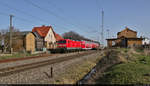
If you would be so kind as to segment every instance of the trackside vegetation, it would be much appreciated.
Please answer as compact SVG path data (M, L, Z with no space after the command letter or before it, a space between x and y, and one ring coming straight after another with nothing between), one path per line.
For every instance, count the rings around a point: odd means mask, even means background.
M115 65L108 69L103 73L103 77L98 78L95 82L97 83L112 84L150 84L150 55L145 55L145 54L144 50L140 49L118 49L117 51L123 52L121 53L123 54L124 52L124 59L127 55L129 59L125 62L124 63Z
M16 58L20 58L33 56L37 56L39 54L35 54L25 53L17 53L13 54L5 54L0 56L0 60L11 59Z

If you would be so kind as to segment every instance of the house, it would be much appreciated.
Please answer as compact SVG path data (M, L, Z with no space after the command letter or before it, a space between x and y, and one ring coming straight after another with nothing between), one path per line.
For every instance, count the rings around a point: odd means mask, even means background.
M35 37L36 41L36 49L38 50L42 50L44 48L48 48L46 49L53 48L51 47L55 45L54 44L56 41L53 29L51 26L44 26L44 25L40 27L34 27L32 30L32 31L35 35L36 39Z
M34 27L32 30L32 31L35 36L35 46L37 50L42 50L43 48L50 49L55 49L57 47L56 42L58 40L62 38L62 37L55 33L52 27L53 26L44 26L44 25L40 27Z
M124 47L137 46L141 46L142 44L142 42L143 38L138 38L137 36L137 32L132 30L127 27L125 29L120 32L117 33L117 38L114 38L106 39L107 41L107 46L110 47Z
M12 42L12 47L14 52L23 51L28 51L32 52L37 51L43 51L43 48L49 49L53 49L57 48L56 42L62 39L63 39L60 35L54 32L52 27L50 26L44 26L44 25L40 27L35 27L32 29L32 33L31 31L15 32L13 33ZM9 37L9 34L8 35Z

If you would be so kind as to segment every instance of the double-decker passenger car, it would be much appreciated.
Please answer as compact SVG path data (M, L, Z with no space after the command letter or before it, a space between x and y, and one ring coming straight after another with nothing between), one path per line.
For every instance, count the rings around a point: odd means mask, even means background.
M100 45L98 43L87 41L77 41L69 39L62 39L64 40L59 40L57 43L57 47L58 49L71 50L80 50L83 49L81 50L93 49L97 49Z

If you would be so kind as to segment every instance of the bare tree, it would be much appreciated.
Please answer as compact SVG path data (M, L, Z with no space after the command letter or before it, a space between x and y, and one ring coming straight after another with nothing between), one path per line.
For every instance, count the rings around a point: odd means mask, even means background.
M1 48L4 53L9 46L9 42L8 39L9 35L7 35L7 34L9 30L7 29L1 29L0 31L1 35L0 39L1 43Z
M68 31L70 32L67 32L62 35L64 39L70 39L77 40L81 40L92 41L89 39L84 37L73 31Z
M1 29L0 32L0 48L3 50L1 51L7 52L5 51L9 50L9 39L10 41L9 34L9 29ZM12 42L12 46L15 45L17 44L14 44L17 38L19 38L21 34L19 30L15 28L13 28L12 33L12 38L13 38Z

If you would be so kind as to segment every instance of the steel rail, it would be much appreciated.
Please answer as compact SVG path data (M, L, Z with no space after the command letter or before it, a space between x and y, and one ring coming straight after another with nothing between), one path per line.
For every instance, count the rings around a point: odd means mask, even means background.
M53 64L62 62L77 58L79 58L83 56L89 55L95 52L96 51L91 51L89 52L81 53L69 56L65 56L58 58L44 61L32 63L28 64L20 65L17 66L4 68L0 69L0 77L6 76L17 73L23 71L31 69L38 68L44 66Z

